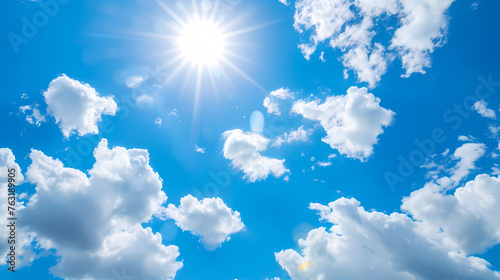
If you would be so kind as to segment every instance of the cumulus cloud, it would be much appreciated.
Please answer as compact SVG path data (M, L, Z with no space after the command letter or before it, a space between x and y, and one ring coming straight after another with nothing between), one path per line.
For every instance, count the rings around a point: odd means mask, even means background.
M290 171L284 167L284 158L283 160L266 157L260 154L267 149L270 140L258 134L250 132L245 133L238 129L223 132L223 137L226 139L224 145L223 154L226 159L232 160L232 165L245 173L244 178L247 178L251 182L262 180L267 178L269 174L273 174L277 178L282 176Z
M500 279L500 274L488 268L489 264L486 260L456 251L442 245L416 231L418 224L405 214L393 213L389 215L375 211L369 212L364 209L357 200L341 198L326 205L312 203L309 208L319 211L321 218L334 225L328 230L323 227L314 229L309 232L306 239L299 240L300 252L290 249L279 252L275 254L277 262L287 271L291 278L299 280L320 279L372 279L376 280L395 279L406 279L410 280L419 279Z
M213 250L220 246L223 242L230 240L230 235L238 232L244 229L245 225L241 222L240 213L231 209L219 198L206 198L200 201L189 194L181 199L179 207L176 207L172 204L168 205L166 212L167 216L175 220L177 225L184 231L189 231L194 234L201 237L201 241L207 250Z
M449 155L443 155L454 164L450 169L445 166L437 167L446 175L436 176L422 188L413 192L407 197L403 198L401 208L405 213L395 213L388 214L375 211L366 211L356 199L341 198L326 205L311 203L309 208L320 212L321 219L333 224L329 230L322 227L311 230L305 239L299 241L301 251L284 250L275 254L277 261L293 279L406 279L411 280L422 279L500 279L500 272L490 270L490 263L471 254L481 253L500 242L500 219L497 214L500 210L500 178L484 174L477 175L474 179L460 186L452 193L447 191L466 179L486 150L484 145L479 143L465 143Z
M447 175L435 178L420 189L412 192L410 196L403 199L402 209L409 213L418 221L418 229L424 236L429 236L452 249L467 253L479 253L500 242L500 224L494 213L499 210L500 205L495 201L500 201L500 181L496 177L491 177L486 174L479 175L473 180L468 182L462 187L457 188L453 194L447 194L446 191L459 185L475 168L475 162L485 154L486 148L484 144L472 143L467 143L456 149L452 157L458 162L451 168L446 170Z
M262 104L266 107L269 114L281 115L280 102L280 100L288 100L286 99L293 100L294 98L294 93L292 92L288 89L280 88L280 89L273 91L267 96L265 98Z
M454 0L442 1L438 0L420 1L394 0L375 1L365 0L352 1L336 0L297 0L295 4L294 27L298 32L303 33L307 30L312 31L309 40L299 46L304 56L309 59L321 43L328 42L333 49L338 49L343 53L342 60L343 64L346 68L354 71L360 81L368 82L371 87L376 85L394 57L399 57L406 72L405 77L409 76L413 73L425 73L424 69L431 66L430 54L444 43L448 22L446 12ZM384 30L391 39L385 42L378 39L376 30Z
M98 129L97 124L101 119L101 115L115 115L118 106L112 97L102 97L88 84L77 81L70 78L63 74L63 75L52 80L47 91L43 93L47 107L47 112L54 117L65 137L68 137L76 131L80 137L87 134L98 134Z
M482 116L488 118L494 119L496 118L496 114L494 110L488 108L487 106L487 102L483 101L485 100L481 100L474 103L473 108L475 110Z
M44 250L53 250L60 259L56 265L49 270L55 276L67 279L111 279L114 271L120 271L125 267L127 274L140 279L172 279L183 264L175 260L179 255L177 246L163 246L160 233L153 234L150 228L143 228L140 224L150 220L155 215L160 215L164 210L163 204L167 198L162 189L161 177L150 167L148 151L139 149L127 149L120 147L108 148L107 140L103 139L94 151L95 164L89 172L90 177L78 170L64 167L62 162L47 156L38 150L32 150L30 157L32 161L26 173L28 181L36 186L36 192L30 199L26 207L19 212L19 219L23 221L22 231L29 232Z
M300 114L305 118L310 120L319 121L327 134L322 140L345 156L362 160L366 160L373 152L373 147L378 141L378 136L383 133L383 128L390 125L393 121L395 113L380 106L380 99L369 93L366 88L350 87L346 95L334 96L328 97L322 105L317 101L308 102L304 100L299 100L295 102L292 108L293 112Z
M449 248L469 254L474 253L481 253L500 242L500 219L497 214L500 210L500 179L486 174L480 174L473 180L468 182L462 187L457 188L453 194L445 194L429 185L413 193L403 200L402 209L406 211L419 221L417 229L422 234L440 242Z
M296 142L294 141L304 142L308 141L309 137L313 132L313 130L312 129L306 130L302 126L295 130L291 131L290 133L286 133L286 132L281 136L280 136L273 142L272 146L275 147L281 147L282 144Z

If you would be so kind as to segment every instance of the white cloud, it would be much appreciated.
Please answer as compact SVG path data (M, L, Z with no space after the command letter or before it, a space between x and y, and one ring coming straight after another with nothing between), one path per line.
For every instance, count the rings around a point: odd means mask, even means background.
M425 73L425 68L430 67L430 53L443 44L444 39L447 28L447 19L446 12L454 0L441 1L437 0L419 1L397 0L372 1L366 0L348 1L340 0L299 0L295 2L294 28L301 33L307 30L311 30L310 40L299 46L307 60L314 53L319 45L327 40L332 48L341 50L344 54L342 60L345 67L355 72L360 81L368 82L371 87L375 86L386 71L388 65L394 57L400 57L407 76L416 72ZM391 39L386 42L376 41L377 29L386 30Z
M263 102L264 107L266 107L269 114L281 115L280 103L278 102L281 100L286 100L288 99L293 100L294 98L294 93L292 92L288 89L281 88L271 92L268 96L266 96Z
M42 114L38 108L38 104L34 103L36 104L33 106L27 105L18 107L23 114L26 114L26 121L31 124L35 124L36 126L40 126L42 122L46 122L47 121L45 115ZM32 111L31 112L31 113L28 112Z
M321 52L320 57L319 55L319 59L323 62L327 62L326 61L324 58L324 52Z
M233 165L243 171L245 174L244 178L248 178L249 182L253 182L268 178L268 174L272 174L277 178L282 176L290 171L284 167L284 159L280 160L263 156L260 153L266 150L270 140L258 134L250 132L245 133L238 129L223 132L223 136L226 140L224 144L223 153L225 158L231 160Z
M280 88L270 93L270 96L276 97L276 98L284 100L289 99L294 99L294 93L289 90L288 88L284 89L285 88Z
M449 248L469 254L474 253L480 253L500 242L500 218L497 214L500 210L500 181L498 177L493 177L483 174L478 176L473 180L468 182L462 187L457 188L453 194L443 194L440 189L428 184L423 188L414 192L408 197L403 200L402 209L408 212L418 221L418 231L422 234L440 242Z
M162 119L158 117L155 121L155 124L159 126L157 127L161 127L162 123Z
M288 6L289 4L287 0L279 0L279 2L283 4Z
M168 205L166 212L167 216L175 220L177 225L184 231L189 231L194 234L201 237L201 241L208 250L213 250L220 246L223 242L230 240L230 235L238 232L244 229L245 225L241 222L240 213L231 209L219 198L206 198L201 201L190 195L181 198L180 205L177 209L173 204Z
M206 152L205 148L201 148L196 145L195 146L195 151L199 153L205 154Z
M62 162L47 156L36 150L32 150L30 156L32 163L28 168L26 175L29 181L36 186L36 192L31 198L26 208L19 212L19 219L23 221L23 230L34 236L44 250L53 250L60 259L50 270L53 275L67 279L109 279L113 276L112 271L126 268L126 273L140 279L172 279L183 264L175 260L179 255L177 246L163 246L160 233L153 234L150 228L143 228L140 224L148 221L155 215L160 215L164 210L163 204L167 198L162 189L162 181L149 165L149 156L147 150L135 149L128 150L122 147L108 148L107 140L103 139L94 151L95 163L89 172L90 177L78 170L64 167Z
M416 222L404 214L394 213L388 215L377 211L367 212L356 199L341 198L325 206L320 204L312 203L309 208L319 211L322 219L334 225L328 231L322 227L311 230L306 239L299 239L300 253L290 249L279 252L275 254L277 262L287 271L291 278L298 280L321 279L372 279L376 280L395 279L406 279L410 280L419 279L500 279L500 273L490 271L488 262L483 259L452 250L419 233L415 230L417 226Z
M494 110L487 108L487 102L483 101L485 100L481 100L474 103L473 108L475 110L482 116L488 118L494 119L496 118L496 114Z
M323 167L327 167L332 165L332 164L331 162L327 162L319 161L317 162L318 166Z
M263 106L267 108L267 112L270 114L281 115L281 111L280 110L278 101L269 97L265 97L264 101L263 102Z
M328 135L321 140L337 150L342 154L348 157L364 160L373 153L373 147L378 141L378 136L383 133L383 128L390 125L393 121L395 113L380 106L380 99L369 93L366 88L350 87L345 95L328 97L325 102L321 104L317 101L308 102L301 100L295 102L292 108L293 112L303 115L304 118L320 122Z
M456 186L470 174L471 170L475 169L475 162L485 154L485 144L467 143L457 149L453 155L454 160L458 160L453 168L446 170L449 174L448 176L438 177L420 189L412 192L410 196L403 199L402 209L409 213L419 222L417 230L422 234L430 237L455 250L467 253L475 253L482 252L493 245L500 242L500 224L496 214L500 209L500 204L495 202L500 200L500 181L496 178L485 174L479 175L475 179L456 189L453 195L445 193L446 191Z
M294 130L289 133L285 133L281 136L280 136L273 142L272 146L275 147L281 147L282 144L296 142L294 141L304 142L308 141L309 137L313 132L313 129L305 130L302 125L301 127L300 127L296 130Z
M448 175L440 177L436 176L422 188L413 192L403 199L401 208L406 214L396 213L387 214L375 211L366 211L357 200L341 198L326 205L311 203L310 208L318 211L322 219L332 224L331 229L319 228L311 230L306 238L298 242L302 251L284 250L275 254L277 261L293 279L406 279L410 280L423 279L500 279L500 272L490 270L490 264L485 260L471 255L483 252L500 242L500 218L497 214L500 210L500 178L482 174L458 188L451 194L446 193L450 188L456 186L468 176L475 167L475 163L483 156L486 150L485 145L476 143L465 143L448 156L454 167L437 166Z
M43 93L47 106L47 112L55 117L56 121L65 137L69 137L75 130L81 136L88 134L98 134L98 129L97 124L101 119L101 115L115 115L118 106L112 97L100 97L96 90L88 84L83 84L80 82L72 79L63 74L63 75L51 81L48 90Z
M500 130L500 126L490 125L489 124L488 128L490 132L493 136L497 136L497 135Z
M459 141L469 142L474 140L475 138L471 136L460 135L458 138Z

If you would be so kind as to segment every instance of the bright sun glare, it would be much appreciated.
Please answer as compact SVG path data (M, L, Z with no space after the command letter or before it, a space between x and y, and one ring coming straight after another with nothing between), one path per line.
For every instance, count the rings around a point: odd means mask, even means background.
M222 31L215 25L207 21L197 20L185 26L181 32L177 41L177 43L184 58L195 64L212 65L216 64L223 57L225 43Z

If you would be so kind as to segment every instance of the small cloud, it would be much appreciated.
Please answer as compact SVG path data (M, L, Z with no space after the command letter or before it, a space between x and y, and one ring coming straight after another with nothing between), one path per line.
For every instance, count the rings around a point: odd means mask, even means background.
M159 126L157 127L161 127L162 123L162 119L158 117L155 121L155 124Z
M325 162L319 161L317 162L318 166L323 167L327 167L332 165L332 163L330 162Z
M314 131L313 129L305 130L302 125L301 127L300 127L296 130L292 131L289 133L285 133L281 136L279 137L273 142L272 147L281 147L281 145L285 143L289 143L297 141L304 142L308 141L310 135L312 135Z
M500 130L500 126L490 125L489 124L488 128L491 133L495 136L497 135Z
M24 92L21 96L22 99L28 99L29 98L27 94L25 93Z
M174 219L177 225L184 231L189 231L193 234L200 237L200 241L202 242L206 249L212 251L219 247L222 243L230 240L230 235L234 234L243 230L246 226L242 223L239 211L234 211L225 204L222 199L217 197L213 198L207 198L200 200L190 195L181 198L179 208L172 204L168 205L166 213L169 218Z
M176 113L178 112L177 109L174 108L168 115L169 116L173 116L179 118L181 117Z
M494 119L496 118L496 114L494 110L487 108L488 103L483 100L481 100L474 103L473 108L475 110L482 116L488 118Z
M199 146L195 145L195 151L199 153L205 154L206 152L205 148L197 147Z
M474 12L475 11L478 9L479 3L477 2L475 2L471 4L471 8Z
M458 138L459 141L471 142L471 141L475 140L475 138L471 136L468 136L460 135Z
M327 62L326 61L324 58L324 52L321 52L320 57L319 55L319 59L323 62Z
M224 158L231 160L234 167L242 170L245 174L243 178L247 179L251 182L255 182L260 180L264 180L271 174L278 178L291 172L283 166L285 161L286 160L267 157L260 154L267 150L270 140L257 133L249 132L243 132L240 128L223 132L223 137L225 140L223 151Z
M28 105L22 106L19 107L19 111L20 110L22 114L26 114L26 121L31 124L33 124L37 126L40 126L42 122L46 122L47 121L45 115L40 112L38 108L37 110L38 104L35 103L33 106Z
M266 107L269 114L281 115L280 105L279 101L282 100L293 100L294 98L295 93L290 91L288 88L282 88L284 87L281 88L274 91L270 92L268 96L266 96L263 102L263 106L265 106Z

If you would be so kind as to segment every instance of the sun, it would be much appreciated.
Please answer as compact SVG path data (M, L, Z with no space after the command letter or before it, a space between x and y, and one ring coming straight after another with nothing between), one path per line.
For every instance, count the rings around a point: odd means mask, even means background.
M183 58L195 64L209 66L216 65L224 55L226 43L224 39L224 34L222 30L212 22L199 19L185 25L178 36L176 42Z

